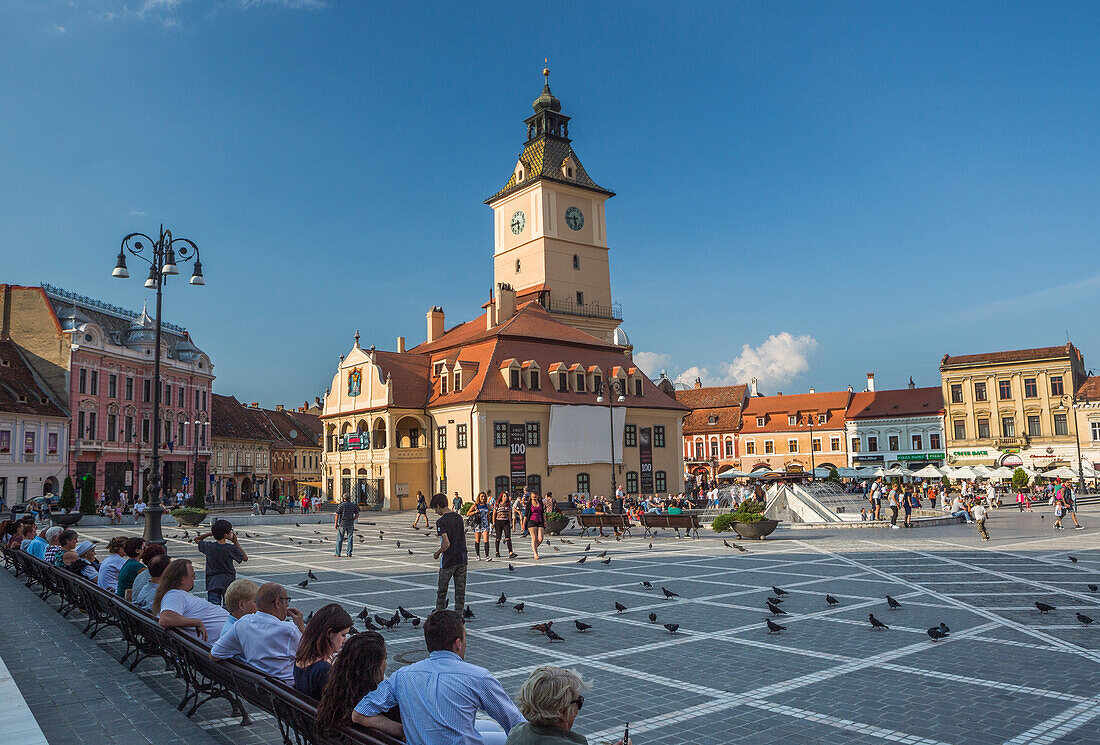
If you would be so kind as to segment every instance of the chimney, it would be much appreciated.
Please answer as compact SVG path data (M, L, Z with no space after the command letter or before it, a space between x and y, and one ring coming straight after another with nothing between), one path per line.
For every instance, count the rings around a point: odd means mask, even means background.
M445 315L441 306L434 306L427 312L427 330L426 343L430 343L442 337L444 330Z
M750 394L753 398L759 396L758 387L758 379L754 377L751 379L750 386Z
M702 388L701 379L698 377L696 377L694 383L694 388L696 389L700 389Z
M852 385L848 385L847 388L847 392L852 393L853 391L853 387Z
M403 353L406 351L405 342L405 337L401 336L397 336L397 347L396 351L399 353Z
M809 389L809 393L812 394L813 394L816 392L814 387L811 386Z
M516 313L516 293L512 286L507 284L502 283L498 285L495 302L493 308L494 316L494 325L498 325L510 319Z
M319 408L322 404L321 399L320 397L315 397L315 403ZM327 391L326 394L327 396Z
M776 396L782 396L783 394L783 392L781 391L777 391L776 394Z
M260 408L258 402L251 402L250 406L254 409Z
M11 304L11 296L12 290L9 284L3 284L2 316L0 318L0 339L8 339L10 332Z
M912 390L916 388L915 383L912 377L912 375L909 380L908 388Z
M875 392L875 388L874 373L867 373L867 386L866 390L869 392Z
M283 412L285 410L285 406L282 404L276 404L275 407L275 411L279 412Z

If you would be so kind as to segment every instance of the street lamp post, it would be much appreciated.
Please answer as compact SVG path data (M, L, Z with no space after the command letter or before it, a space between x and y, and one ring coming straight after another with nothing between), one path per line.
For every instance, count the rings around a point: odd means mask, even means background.
M1083 472L1083 466L1076 412L1076 406L1078 402L1075 392L1071 394L1064 394L1061 398L1061 402L1064 408L1069 404L1068 409L1068 416L1072 417L1073 421L1073 428L1078 464L1078 487L1079 493L1084 493L1085 487Z
M193 242L185 238L175 238L162 225L157 240L143 233L131 233L123 238L115 267L111 275L117 278L129 278L126 262L127 253L147 262L151 266L144 287L156 290L153 397L153 436L151 462L150 500L145 513L144 540L148 543L165 543L162 533L162 516L165 511L161 500L160 443L161 386L160 371L162 325L161 321L162 291L166 277L180 274L176 264L177 254L181 261L195 261L190 281L192 285L205 285L198 248Z
M816 472L813 437L814 431L814 413L812 412L806 415L809 427L810 439L809 449L810 447L811 463L810 481L815 480Z
M198 480L198 462L199 436L200 429L203 424L199 419L198 411L194 411L183 424L191 429L193 442L193 450L192 471L191 475L192 497L194 496Z
M603 380L594 388L597 395L597 403L604 403L604 393L606 393L609 413L611 456L611 491L608 498L614 498L617 487L614 458L615 452L615 437L613 421L613 395L619 403L625 402L624 391L624 384L617 380Z

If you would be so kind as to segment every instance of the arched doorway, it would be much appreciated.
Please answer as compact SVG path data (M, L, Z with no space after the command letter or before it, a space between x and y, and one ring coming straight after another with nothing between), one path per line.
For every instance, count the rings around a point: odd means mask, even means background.
M54 477L49 477L44 480L43 489L43 495L55 494L59 494L57 483L57 479Z
M242 479L241 490L242 499L252 499L253 485L251 479L247 477Z
M280 486L282 481L277 479L272 481L271 488L271 497L274 499L279 499L281 496L281 491Z
M236 479L231 478L226 482L225 497L225 501L235 501L237 498L237 490Z

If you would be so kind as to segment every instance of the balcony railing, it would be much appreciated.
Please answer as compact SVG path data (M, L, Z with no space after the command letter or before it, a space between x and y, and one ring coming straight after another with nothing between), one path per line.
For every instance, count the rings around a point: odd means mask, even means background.
M593 303L577 304L571 300L554 300L547 298L540 302L549 312L584 317L622 320L621 304L614 302L610 306Z
M997 448L1002 449L1006 447L1023 447L1027 445L1028 441L1028 437L1025 434L1020 436L1012 436L996 438L995 443Z

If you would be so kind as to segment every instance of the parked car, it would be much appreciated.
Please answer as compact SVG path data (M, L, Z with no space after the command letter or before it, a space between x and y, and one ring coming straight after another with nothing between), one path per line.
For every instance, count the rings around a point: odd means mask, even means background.
M34 497L20 504L13 505L11 509L12 515L16 514L30 512L37 512L41 510L44 503L48 503L51 511L58 509L59 497L50 493L49 495Z

